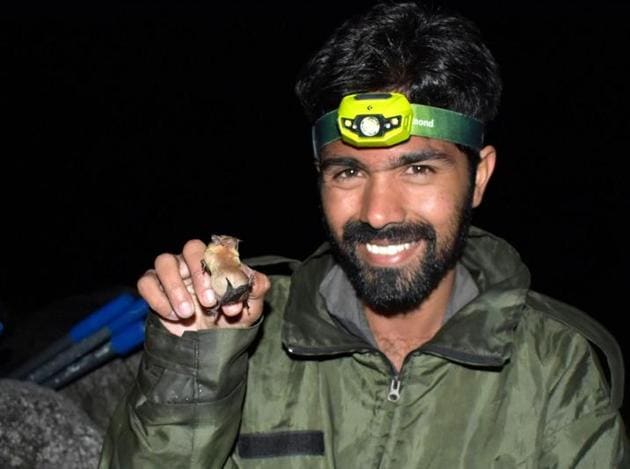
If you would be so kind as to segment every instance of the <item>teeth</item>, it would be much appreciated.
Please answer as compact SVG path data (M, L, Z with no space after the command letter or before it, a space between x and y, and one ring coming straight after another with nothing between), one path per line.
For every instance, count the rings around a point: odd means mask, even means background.
M366 246L368 252L379 255L394 255L408 249L412 247L412 243L408 243L396 245L381 246L367 243Z

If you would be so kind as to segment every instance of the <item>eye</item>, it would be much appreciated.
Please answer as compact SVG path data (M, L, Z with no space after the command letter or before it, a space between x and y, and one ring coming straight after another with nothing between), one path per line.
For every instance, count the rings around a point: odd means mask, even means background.
M359 174L359 170L356 168L346 168L336 173L333 177L336 180L349 179L355 177Z
M433 168L427 165L421 164L413 164L408 167L406 171L408 174L419 175L427 175L431 174L435 172Z

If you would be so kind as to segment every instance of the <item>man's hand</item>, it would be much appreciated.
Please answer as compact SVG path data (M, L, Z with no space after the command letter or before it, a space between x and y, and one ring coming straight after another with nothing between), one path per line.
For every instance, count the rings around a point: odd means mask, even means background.
M252 290L247 301L222 305L217 313L212 311L218 304L216 293L211 288L210 274L204 271L202 262L206 246L202 240L191 240L185 244L182 254L178 255L165 253L156 257L154 268L146 272L138 281L137 285L139 293L159 316L165 327L172 333L180 336L187 330L198 330L227 327L247 327L256 322L262 313L264 296L271 286L267 276L259 272L253 271L253 281Z

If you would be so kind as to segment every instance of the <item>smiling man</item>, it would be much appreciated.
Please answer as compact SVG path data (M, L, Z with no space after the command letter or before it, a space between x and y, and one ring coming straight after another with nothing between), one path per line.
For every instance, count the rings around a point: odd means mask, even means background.
M379 347L399 370L405 356L431 338L441 326L453 288L456 264L462 254L470 222L472 208L479 204L494 167L495 152L491 146L481 150L476 172L470 170L467 155L453 143L414 136L407 141L387 149L360 149L338 141L328 144L322 152L320 165L322 204L330 235L331 246L336 258L364 305L364 313Z
M471 225L472 210L481 203L496 161L496 149L484 142L484 127L496 114L502 89L497 66L474 25L460 17L412 3L383 3L341 25L304 68L295 89L313 126L313 148L329 240L302 263L293 262L291 276L268 276L255 271L248 300L217 307L217 296L201 263L206 246L201 240L188 241L180 255L164 253L138 282L139 291L155 311L148 319L144 356L136 384L112 420L101 461L101 467L150 467L355 468L628 467L627 437L618 411L623 393L623 370L617 344L605 330L582 312L529 289L529 272L509 243ZM606 358L611 380L607 380L597 359L598 347ZM259 266L266 258L248 262Z

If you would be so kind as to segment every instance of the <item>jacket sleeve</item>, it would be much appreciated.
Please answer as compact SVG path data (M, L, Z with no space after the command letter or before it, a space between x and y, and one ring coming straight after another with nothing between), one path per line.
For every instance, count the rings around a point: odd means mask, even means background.
M100 468L193 467L222 468L231 453L238 433L244 396L248 362L247 350L255 339L262 320L249 328L239 329L217 329L185 333L180 337L170 334L151 313L147 321L145 348L136 383L119 406L111 420L101 455Z
M550 373L549 390L549 397L538 463L536 467L581 468L630 468L628 438L619 412L611 403L609 389L594 352L590 345L581 336L573 336L567 354L558 354Z

